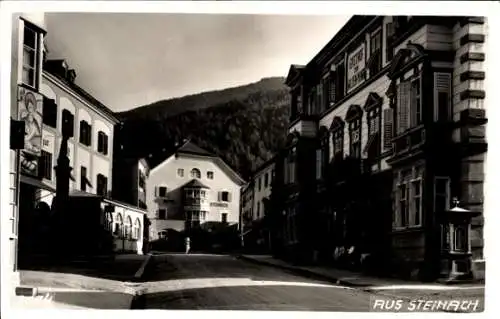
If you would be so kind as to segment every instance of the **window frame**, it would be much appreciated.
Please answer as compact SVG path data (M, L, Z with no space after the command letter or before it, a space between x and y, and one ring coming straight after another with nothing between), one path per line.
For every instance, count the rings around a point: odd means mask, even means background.
M80 122L79 139L79 143L89 147L91 146L92 132L92 128L90 124L85 120L81 120Z
M23 25L23 37L22 42L21 65L21 83L38 91L39 87L39 75L41 71L40 59L40 55L43 55L42 51L41 39L43 39L43 33L38 31L36 26L21 18ZM26 50L30 50L33 54L33 65L25 64ZM34 37L33 42L34 48L28 45L26 39L27 30L29 30L33 33ZM32 76L33 78L31 83L30 83L24 78L25 70L33 72ZM28 80L29 82L29 74L28 76Z
M197 168L193 168L190 172L191 178L201 179L201 171Z
M158 208L158 219L162 220L166 220L167 218L167 212L166 208Z
M86 192L86 188L87 184L86 179L87 171L87 167L86 167L82 165L80 167L80 190ZM84 173L85 171L85 175Z
M98 134L98 144L97 149L98 153L102 154L103 155L108 155L108 147L109 149L108 140L108 136L105 132L101 131L99 131Z
M362 151L361 147L362 139L362 118L361 116L357 116L354 118L348 123L349 127L349 156L354 158L361 159L362 154L361 156ZM354 142L354 140L355 134L357 131L358 137ZM356 155L358 156L353 156Z
M167 190L168 190L166 186L158 186L158 197L161 198L166 198L167 196ZM162 189L164 192L163 196L162 194Z
M182 168L178 168L177 171L177 176L182 178L183 176L184 178L184 169Z
M44 179L52 181L53 159L53 154L42 149L41 152L41 158L40 156L41 162L41 169L40 176Z
M61 121L62 121L61 126L61 130L63 133L67 127L68 130L68 134L70 138L74 138L74 120L75 116L74 115L71 111L67 109L63 109L61 118L62 117Z
M58 106L55 102L55 100L47 98L44 95L43 100L43 112L42 121L43 125L49 126L50 127L54 129L57 129L58 112Z
M207 171L207 179L213 180L214 178L214 172L212 171Z
M106 176L102 174L98 173L96 178L97 184L96 192L98 196L99 195L105 197L107 196L108 188L108 180ZM104 189L101 188L104 186Z
M377 30L373 31L370 35L370 53L369 76L372 77L379 73L382 70L383 56L382 52L383 48L383 34L382 29L380 26ZM379 47L375 50L373 48L373 44L378 42L374 41L378 35L379 38L378 43Z

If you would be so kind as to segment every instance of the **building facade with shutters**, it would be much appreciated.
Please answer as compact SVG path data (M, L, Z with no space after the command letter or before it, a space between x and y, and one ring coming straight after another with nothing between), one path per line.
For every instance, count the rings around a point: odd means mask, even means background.
M482 17L354 16L306 66L292 65L286 81L292 98L288 143L276 162L277 187L273 195L274 218L280 219L278 230L285 254L307 260L338 260L344 248L353 248L359 255L372 256L372 260L392 272L403 271L402 275L417 275L423 278L434 278L439 271L439 257L445 245L437 215L449 209L453 198L458 198L463 207L482 213L472 223L469 251L478 263L483 259L483 204L484 160L487 148L485 137L486 118L484 98L486 22ZM393 261L394 269L387 267L387 260Z
M113 234L109 240L114 251L128 250L142 253L142 233L146 211L126 203L121 203L112 199L113 159L114 126L119 122L114 113L75 83L76 71L68 66L65 60L48 60L44 37L48 34L33 21L43 21L43 14L39 19L21 16L13 16L12 85L11 132L11 191L13 195L12 205L16 235L16 258L29 263L33 256L47 254L51 245L48 232L54 237L56 232L61 231L60 236L67 235L56 223L52 206L57 190L56 166L60 150L63 132L69 135L67 154L71 168L69 186L70 210L61 214L67 225L68 245L73 246L72 250L91 253L103 248L105 233ZM18 125L22 137L19 141L15 140ZM117 232L114 220L122 220ZM88 236L89 232L103 236ZM77 229L71 225L81 225Z
M169 154L165 154L163 161L151 166L147 186L146 204L148 208L148 217L151 221L150 234L151 240L167 238L169 231L189 233L191 230L200 229L212 230L212 227L225 226L238 226L239 222L240 202L240 196L241 188L245 183L241 177L217 156L197 146L188 139Z
M270 242L269 231L265 221L266 211L269 207L268 203L271 193L271 187L275 172L274 156L255 170L252 174L251 179L242 191L242 203L241 210L243 227L244 245L247 250L268 250L270 246Z

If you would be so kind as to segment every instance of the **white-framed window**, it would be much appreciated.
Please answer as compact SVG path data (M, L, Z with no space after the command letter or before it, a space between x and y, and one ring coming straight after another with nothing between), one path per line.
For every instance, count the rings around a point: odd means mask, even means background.
M207 171L207 179L212 179L210 180L214 179L214 172L212 171Z
M39 83L38 79L41 71L40 58L42 54L43 50L42 40L43 36L37 27L22 19L23 33L22 73L22 83L38 90Z
M177 175L180 177L184 177L184 169L180 168L178 168L177 171Z
M104 132L100 131L98 133L98 152L104 155L107 155L109 146L108 145L108 136Z
M417 165L413 167L404 169L396 173L397 180L396 181L394 215L393 214L394 222L394 228L397 229L412 227L419 227L423 225L423 166Z
M91 125L86 121L84 120L80 120L79 142L82 144L86 146L91 146L92 129Z
M397 133L399 134L405 132L406 130L419 125L423 123L421 90L422 82L420 74L417 74L409 79L400 83L397 89L398 92L397 97Z
M157 189L157 195L155 196L163 198L167 197L167 187L165 186L158 186Z
M230 192L226 191L222 191L218 194L219 196L218 201L223 202L231 202L231 197L232 197Z
M194 178L200 179L201 177L201 171L198 169L197 168L193 168L191 171L191 177Z

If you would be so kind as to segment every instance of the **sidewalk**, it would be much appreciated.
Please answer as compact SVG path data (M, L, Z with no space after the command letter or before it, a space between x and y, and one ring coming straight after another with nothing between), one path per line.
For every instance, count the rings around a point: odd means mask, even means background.
M287 270L306 277L327 281L344 286L356 288L381 295L413 298L417 297L421 298L436 297L451 298L455 297L472 298L484 298L484 284L462 284L457 286L434 283L424 284L416 282L410 282L397 279L372 277L356 272L340 269L317 266L307 266L309 267L296 266L268 255L239 255L238 258L251 262Z
M151 259L151 255L118 255L114 260L97 263L90 263L83 261L75 262L61 267L44 267L38 270L20 270L21 286L11 300L12 307L20 309L46 308L63 309L130 309L133 301L139 292L135 287L135 282L140 281L146 267Z

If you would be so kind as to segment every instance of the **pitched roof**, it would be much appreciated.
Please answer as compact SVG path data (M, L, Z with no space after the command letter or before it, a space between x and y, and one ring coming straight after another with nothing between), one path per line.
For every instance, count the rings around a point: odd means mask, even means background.
M211 156L216 156L216 155L204 149L203 149L195 144L190 140L187 140L182 146L178 148L176 152L179 153L184 153L197 155L208 156L213 157Z
M202 188L209 189L211 188L207 186L202 183L198 180L196 179L192 179L191 181L187 183L182 186L183 188L187 187L198 188Z

